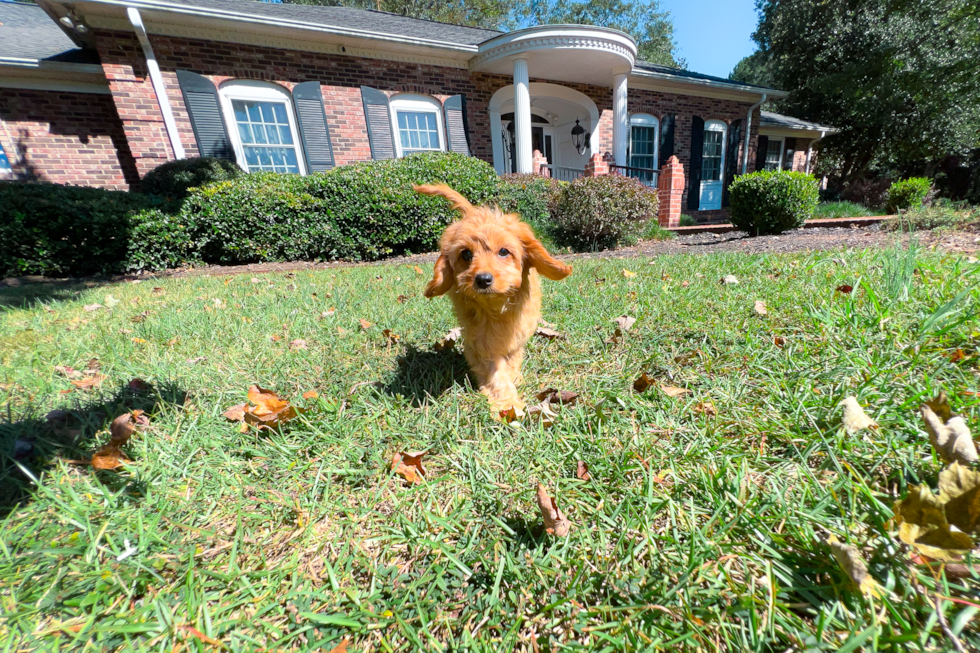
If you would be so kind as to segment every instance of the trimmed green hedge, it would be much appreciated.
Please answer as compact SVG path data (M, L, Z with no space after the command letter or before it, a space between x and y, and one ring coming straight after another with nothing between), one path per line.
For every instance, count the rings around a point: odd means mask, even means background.
M200 187L210 183L233 179L245 173L232 161L210 157L198 157L172 161L159 165L141 179L141 189L143 193L174 199L180 199L186 196L190 188Z
M739 229L755 235L777 234L803 226L805 220L811 217L819 202L818 184L816 179L802 172L778 171L760 171L736 177L729 188L731 223Z
M657 219L658 197L656 192L635 179L618 175L605 175L597 177L581 177L563 186L552 216L554 226L552 237L559 246L568 246L577 251L591 251L611 248L635 243L649 219Z
M905 210L915 209L923 206L931 190L931 179L918 177L910 178L893 183L889 188L886 209L890 215Z

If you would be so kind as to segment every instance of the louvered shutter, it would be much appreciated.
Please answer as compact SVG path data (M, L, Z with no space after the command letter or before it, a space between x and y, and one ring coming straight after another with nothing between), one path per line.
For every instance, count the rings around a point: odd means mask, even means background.
M726 146L726 156L724 182L722 197L722 207L729 207L729 187L736 175L738 170L738 154L741 138L742 120L738 119L733 121L729 127Z
M447 139L447 150L470 156L467 137L467 125L465 99L464 95L455 95L446 99L444 103L444 111Z
M308 172L322 172L334 168L334 157L319 82L312 81L298 84L293 88L292 95L299 125L299 129L304 149Z
M362 86L361 91L364 110L372 156L373 160L396 158L394 138L390 115L388 96L378 89Z
M767 136L759 136L757 140L757 157L755 167L755 171L761 171L765 169L765 165L769 140Z
M235 156L222 115L217 89L213 83L205 77L189 71L177 70L176 74L197 143L199 156L235 160Z
M704 129L704 120L697 116L692 116L691 151L691 159L690 163L687 205L688 210L695 211L699 210L700 200L700 188L702 172L702 164Z
M796 145L796 138L788 138L785 140L784 163L781 169L791 171L793 170L793 161L795 157Z
M674 140L675 114L665 114L661 120L659 150L659 166L664 166L669 158L675 154L674 149Z

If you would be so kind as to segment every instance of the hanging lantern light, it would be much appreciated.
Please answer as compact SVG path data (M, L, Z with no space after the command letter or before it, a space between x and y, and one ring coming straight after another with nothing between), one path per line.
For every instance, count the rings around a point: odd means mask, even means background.
M572 143L579 155L583 155L590 146L590 140L591 134L584 129L579 123L579 119L576 118L575 125L571 130L571 135Z

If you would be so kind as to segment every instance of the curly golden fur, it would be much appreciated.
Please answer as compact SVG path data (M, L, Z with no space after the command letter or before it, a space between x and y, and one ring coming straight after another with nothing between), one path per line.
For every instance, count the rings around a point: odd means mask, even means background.
M571 274L573 268L552 257L535 237L530 227L514 214L505 214L496 207L475 207L454 189L442 184L414 186L415 190L424 194L441 196L452 202L462 217L447 228L441 238L439 255L432 280L428 283L424 295L429 298L449 293L457 319L461 327L465 357L493 410L521 409L525 407L516 388L522 381L521 369L525 343L534 333L540 318L541 295L539 274L553 280L561 280Z

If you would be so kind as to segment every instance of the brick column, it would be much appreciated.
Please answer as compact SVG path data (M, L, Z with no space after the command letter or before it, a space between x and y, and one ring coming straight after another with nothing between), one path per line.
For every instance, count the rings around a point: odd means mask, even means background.
M671 156L661 170L658 177L658 196L659 202L658 221L661 227L678 227L682 210L682 199L685 186L684 168L675 155Z
M596 153L591 156L584 169L583 176L588 177L605 175L610 174L610 166L613 162L613 156L608 152L603 153Z
M533 174L537 174L546 177L551 177L551 171L547 168L542 168L542 166L550 164L547 159L539 150L534 150L532 156L532 170Z

